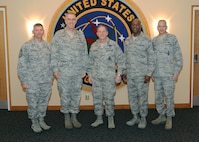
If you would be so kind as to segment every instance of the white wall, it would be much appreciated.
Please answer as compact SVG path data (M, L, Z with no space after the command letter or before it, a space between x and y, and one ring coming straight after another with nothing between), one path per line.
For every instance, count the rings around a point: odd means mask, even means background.
M49 26L52 18L56 11L59 7L65 0L7 0L1 0L0 3L1 6L6 6L7 10L8 24L7 22L8 30L8 42L10 74L10 80L11 106L23 106L27 105L26 101L25 94L21 89L19 80L17 76L17 70L16 72L19 51L22 44L29 39L26 28L26 21L32 17L36 17L43 20L45 29L47 36ZM155 37L155 33L153 27L153 23L154 19L165 18L170 19L169 31L178 37L179 42L181 46L184 62L183 69L180 75L178 82L176 86L175 97L175 104L184 104L190 102L190 61L191 43L190 39L191 31L191 6L199 4L199 0L166 0L168 1L152 0L149 1L145 0L128 0L129 2L132 1L140 8L144 15L147 21L150 28L151 37ZM125 86L122 88L117 90L117 93L115 97L115 104L128 104L127 90ZM55 82L53 86L53 91L50 102L50 106L59 106L59 96ZM82 96L81 105L92 105L92 100L91 93L89 92L82 91ZM153 83L151 83L149 93L149 104L154 104L154 98ZM90 94L90 100L85 100L85 94Z

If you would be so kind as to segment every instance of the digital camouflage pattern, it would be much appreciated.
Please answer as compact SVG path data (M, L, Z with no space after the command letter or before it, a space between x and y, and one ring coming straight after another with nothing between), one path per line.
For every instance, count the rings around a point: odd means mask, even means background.
M60 75L57 81L58 85L59 92L61 99L61 112L64 113L78 113L79 111L79 106L81 93L82 81L82 73L86 73L88 57L88 53L86 41L83 32L76 30L75 31L73 37L72 37L67 33L66 29L62 29L62 30L57 31L54 36L52 42L52 53L51 60L53 71L53 72L57 71L61 74Z
M51 69L50 62L50 58L51 50L49 45L46 41L42 41L41 43L36 42L34 38L22 45L19 55L18 62L18 66L17 68L19 77L21 81L21 84L28 84L28 88L26 90L26 96L28 104L28 117L31 119L35 119L40 117L44 117L46 115L46 111L51 92L52 86L53 73Z
M174 105L174 100L175 80L173 79L173 75L178 75L181 69L183 64L183 60L181 50L177 39L176 36L168 33L166 33L163 37L157 36L153 39L153 45L156 57L156 66L153 74L155 83L154 84L156 97L155 100L156 104L156 108L159 114L167 114L167 116L175 116ZM164 104L164 97L165 95L167 107L165 109Z
M94 96L94 100L95 114L98 115L102 115L103 113L103 100L105 101L106 105L106 115L109 116L113 116L114 114L114 96L116 89L115 85L116 69L116 64L117 66L117 70L118 74L122 74L122 73L125 68L125 60L123 52L117 44L117 43L112 40L108 38L105 44L101 45L99 41L100 40L98 40L91 45L89 56L88 73L89 76L92 76L93 79L92 90Z
M127 78L128 96L132 114L137 115L139 112L142 117L146 117L148 113L148 93L149 81L148 83L144 83L144 79L145 75L151 76L153 72L155 63L155 57L152 45L152 42L150 38L146 36L142 31L139 36L135 37L132 35L126 39L125 44L124 52L126 57L126 70Z

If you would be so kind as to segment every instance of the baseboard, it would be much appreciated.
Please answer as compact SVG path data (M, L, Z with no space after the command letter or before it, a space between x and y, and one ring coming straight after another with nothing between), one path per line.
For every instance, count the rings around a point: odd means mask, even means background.
M27 110L27 106L11 106L10 109L12 111L16 111L14 110L18 111L23 110ZM93 105L82 105L81 107L80 105L80 110L93 110L94 106L93 108ZM189 104L175 104L175 108L191 108L191 105ZM128 105L115 105L115 109L130 109L130 106ZM48 106L48 110L60 110L60 106ZM149 104L149 109L153 109L155 108L155 104Z

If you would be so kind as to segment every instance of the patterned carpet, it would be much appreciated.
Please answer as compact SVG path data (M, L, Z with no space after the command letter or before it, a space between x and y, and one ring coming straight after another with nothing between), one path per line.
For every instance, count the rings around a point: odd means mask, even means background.
M199 107L195 107L191 109L176 109L176 116L173 120L173 130L164 130L164 124L154 126L149 122L158 116L155 109L149 109L149 113L147 119L148 124L146 128L142 130L137 128L137 125L130 127L125 124L131 117L130 110L115 110L115 120L116 128L112 130L107 128L107 119L104 115L104 124L97 128L93 128L89 125L95 120L94 112L91 110L83 110L79 113L78 118L83 125L81 129L76 129L68 130L64 128L64 118L62 114L58 111L47 111L46 122L53 127L50 130L41 132L42 133L37 134L32 131L30 127L31 123L27 116L26 111L13 111L9 112L6 110L0 110L0 142L199 142Z

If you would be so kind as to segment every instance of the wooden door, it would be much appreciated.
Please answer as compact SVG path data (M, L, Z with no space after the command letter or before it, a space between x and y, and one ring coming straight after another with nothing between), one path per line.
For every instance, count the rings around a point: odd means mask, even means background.
M5 36L6 28L5 30L6 25L4 24L5 22L5 11L2 11L2 9L0 6L0 109L6 109L8 108L7 101L7 94L6 77L6 62L5 57L8 57L6 56L5 55L5 47L6 49L5 40Z
M194 29L193 33L194 32L193 36L194 40L193 44L194 46L194 73L193 88L193 105L195 106L199 105L199 9L197 10L195 10L195 16L193 17L194 19Z

